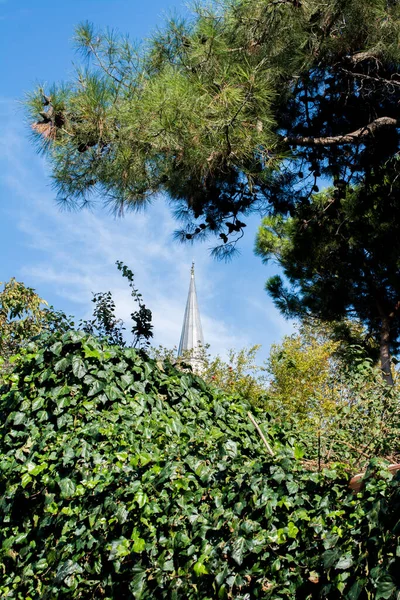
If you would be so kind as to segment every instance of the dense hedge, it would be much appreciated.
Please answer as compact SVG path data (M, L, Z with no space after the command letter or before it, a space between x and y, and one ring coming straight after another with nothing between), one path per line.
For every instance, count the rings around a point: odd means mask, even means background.
M363 494L355 496L348 491L346 474L338 468L315 473L303 469L301 448L270 418L257 414L276 456L269 455L247 416L247 404L209 389L199 377L178 372L172 365L157 363L132 349L111 348L79 331L44 339L30 345L3 387L0 403L0 500L1 538L0 593L1 598L116 598L238 598L395 598L400 584L400 546L396 545L399 532L400 484L374 463Z

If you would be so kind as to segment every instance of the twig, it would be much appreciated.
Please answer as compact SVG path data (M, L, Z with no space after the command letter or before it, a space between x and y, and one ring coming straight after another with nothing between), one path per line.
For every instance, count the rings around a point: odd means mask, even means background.
M319 425L318 431L318 435L317 439L318 443L318 471L320 474L321 470L321 428Z
M358 448L351 444L342 440L339 442L345 445L351 449L357 452L357 454L361 455L369 459L371 456L359 448Z
M274 453L263 433L260 427L253 416L249 411L247 414L250 420L259 434L264 444L271 455L272 456L274 456Z

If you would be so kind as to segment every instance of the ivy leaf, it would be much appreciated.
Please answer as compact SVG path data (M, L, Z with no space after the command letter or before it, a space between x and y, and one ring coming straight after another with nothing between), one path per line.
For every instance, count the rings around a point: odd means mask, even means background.
M237 453L237 443L232 440L227 440L226 444L225 445L226 451L228 455L229 456L233 458L236 457Z
M193 569L195 573L199 578L200 576L208 573L208 571L204 563L199 560L193 565Z
M323 560L324 567L327 569L331 568L336 562L337 562L339 553L336 549L331 549L325 551L322 556Z
M115 385L107 385L105 389L105 393L110 401L113 401L117 399L122 397L123 395L119 388Z
M293 522L289 522L288 525L288 529L287 534L289 538L296 538L299 531L299 530Z
M68 498L73 496L74 493L76 488L74 483L71 479L67 478L65 478L61 480L60 479L59 484L61 492L61 496L64 498Z
M98 349L84 344L83 347L85 358L90 358L101 359L102 357L102 352Z
M390 580L386 580L378 583L376 588L376 592L375 599L376 600L382 599L387 600L398 590L397 586Z
M96 379L92 385L91 385L87 394L88 397L91 397L97 394L105 388L105 383L101 381L97 380Z
M129 586L130 591L134 594L135 599L144 598L143 593L145 586L146 579L146 575L147 575L145 570L141 570L136 573L137 567L135 569L135 573Z
M272 573L274 573L280 570L281 566L281 562L279 558L276 558L274 562L272 563L271 568Z
M123 374L119 379L119 382L121 386L121 387L124 391L128 386L132 384L134 379L133 380L133 375L129 373L125 373L127 374Z
M63 347L63 345L61 341L58 341L56 342L50 346L49 350L55 355L58 356L60 355Z
M243 537L238 537L234 542L232 548L232 557L238 565L242 564L245 551L247 548L247 543L245 538Z
M133 542L132 550L136 553L140 553L145 550L145 541L144 539L140 537L138 530L135 527L132 533L131 538L132 539L134 543Z
M300 446L296 444L294 447L294 456L296 460L300 460L304 455L304 449Z
M146 492L145 494L142 490L138 490L136 494L135 495L135 499L139 506L139 508L142 508L146 503L148 498L147 497Z
M17 412L14 417L13 423L15 424L13 425L19 425L25 422L27 417L26 418L26 414L21 412Z
M348 592L347 596L349 600L358 600L359 597L362 591L363 591L364 585L358 581L356 581L352 586Z
M24 489L32 480L32 477L28 474L30 473L24 473L22 476L21 480L21 484Z
M63 372L69 367L70 363L70 359L66 357L62 358L62 359L55 363L54 367L54 371L57 372L61 371L62 372Z
M337 569L345 570L351 567L353 563L352 557L347 555L341 557L335 566L336 570Z
M57 569L56 576L56 581L59 582L63 581L67 577L75 573L82 573L83 571L82 567L77 563L71 560L67 560L59 565Z
M69 338L72 343L77 343L81 341L86 337L87 337L87 335L84 331L78 330L73 330L69 332L68 331Z
M287 481L286 482L286 486L288 490L289 494L290 494L294 495L298 493L299 487L297 483L293 481L289 480Z
M32 411L36 411L43 407L44 403L44 399L43 397L39 397L32 401Z
M74 356L72 359L72 369L75 376L80 379L84 377L87 372L87 368L83 360L82 360L80 356Z
M125 557L130 553L131 548L131 544L129 540L124 537L120 537L120 538L112 542L109 549L110 551L108 559L113 560Z

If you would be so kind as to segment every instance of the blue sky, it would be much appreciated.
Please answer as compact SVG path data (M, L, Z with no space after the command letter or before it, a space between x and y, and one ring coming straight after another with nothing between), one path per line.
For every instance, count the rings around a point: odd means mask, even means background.
M112 290L121 318L128 318L133 308L127 287L114 266L116 260L123 260L135 272L135 280L154 316L155 343L171 347L178 344L189 282L191 261L195 259L197 288L205 338L214 353L226 354L227 349L259 344L263 346L260 358L266 357L270 344L279 341L284 334L292 331L292 325L284 320L273 306L264 289L265 278L277 271L274 265L266 267L253 252L254 240L259 218L249 220L240 255L228 264L217 262L209 256L209 243L184 247L171 238L176 225L163 198L159 198L147 212L116 219L102 210L69 213L60 211L55 201L48 165L35 151L29 140L29 129L20 105L25 93L40 83L68 80L72 74L72 62L79 63L72 44L74 26L87 19L101 28L112 27L137 39L149 36L171 11L184 15L187 9L181 0L70 0L64 3L44 0L39 4L26 0L0 0L0 53L1 58L0 107L0 282L13 276L36 289L40 295L57 308L81 318L90 316L92 292Z

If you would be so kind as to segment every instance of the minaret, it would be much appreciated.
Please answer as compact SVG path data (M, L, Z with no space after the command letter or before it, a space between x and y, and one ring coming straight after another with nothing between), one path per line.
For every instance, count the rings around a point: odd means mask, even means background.
M178 351L178 357L183 355L187 352L191 353L191 357L188 361L196 372L201 370L201 357L198 350L204 345L204 340L201 323L199 310L197 300L194 272L194 263L192 263L191 272L191 277L184 318L181 336Z

